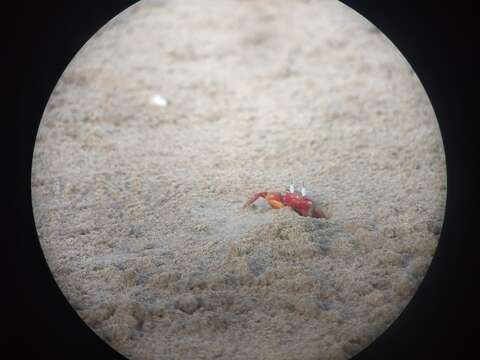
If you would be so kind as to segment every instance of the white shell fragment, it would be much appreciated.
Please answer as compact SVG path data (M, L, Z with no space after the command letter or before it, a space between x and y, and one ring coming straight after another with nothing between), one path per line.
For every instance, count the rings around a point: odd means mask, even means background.
M169 103L167 99L160 95L156 94L151 97L151 103L160 107L164 107L168 106Z

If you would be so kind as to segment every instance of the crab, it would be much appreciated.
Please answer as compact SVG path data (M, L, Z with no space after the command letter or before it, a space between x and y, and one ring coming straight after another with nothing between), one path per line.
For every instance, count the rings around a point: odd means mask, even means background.
M260 197L264 198L272 208L276 209L286 207L290 207L301 216L317 218L327 218L325 214L322 210L315 206L313 200L306 196L306 190L303 184L300 192L296 192L293 179L287 191L283 196L280 192L260 192L255 194L244 204L244 208L252 204Z

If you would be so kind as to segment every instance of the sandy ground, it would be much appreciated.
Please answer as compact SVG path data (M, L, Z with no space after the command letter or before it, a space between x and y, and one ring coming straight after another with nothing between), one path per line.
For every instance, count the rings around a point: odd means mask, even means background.
M55 87L39 129L33 163L32 188L35 219L44 254L62 291L87 324L118 351L133 360L168 359L346 359L363 349L385 330L403 310L423 278L434 253L441 229L446 197L446 172L442 142L433 109L416 75L392 44L366 20L336 1L253 0L171 1L143 1L114 19L83 47ZM301 217L290 209L272 210L261 198L253 208L241 209L245 200L256 191L284 191L292 178L304 182L308 192L331 218L326 220ZM151 103L155 94L168 100L168 105Z

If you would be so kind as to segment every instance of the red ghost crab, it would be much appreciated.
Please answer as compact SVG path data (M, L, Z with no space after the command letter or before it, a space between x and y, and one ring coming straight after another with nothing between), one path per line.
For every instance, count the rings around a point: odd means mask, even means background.
M278 192L260 192L255 194L245 203L243 207L247 207L261 197L265 199L272 208L276 209L286 207L290 207L298 213L303 216L317 218L327 218L321 209L317 208L312 200L306 196L306 190L303 184L300 192L295 191L295 187L293 181L292 181L287 192L283 195Z

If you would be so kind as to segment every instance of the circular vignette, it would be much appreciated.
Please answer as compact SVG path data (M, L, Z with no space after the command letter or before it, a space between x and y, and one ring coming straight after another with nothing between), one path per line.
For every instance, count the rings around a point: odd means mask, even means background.
M337 1L297 2L224 1L217 2L143 1L118 15L89 40L66 69L48 102L37 137L32 168L32 199L39 238L52 273L69 302L91 328L118 351L132 359L149 359L165 353L174 358L347 358L358 353L386 329L409 302L429 266L437 244L445 210L446 177L443 147L433 109L416 75L395 47L370 23ZM257 191L284 191L292 178L304 182L309 194L328 215L327 221L301 217L289 208L274 210L260 200L252 208L242 209L244 201Z

